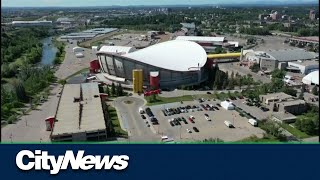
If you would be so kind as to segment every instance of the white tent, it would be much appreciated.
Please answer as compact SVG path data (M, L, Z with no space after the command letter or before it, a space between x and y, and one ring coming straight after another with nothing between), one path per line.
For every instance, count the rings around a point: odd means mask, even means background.
M303 83L309 85L314 84L319 85L319 71L314 71L305 76L302 80Z
M232 102L224 101L220 103L222 104L221 105L224 109L229 110L233 110L234 108L234 104L233 106Z

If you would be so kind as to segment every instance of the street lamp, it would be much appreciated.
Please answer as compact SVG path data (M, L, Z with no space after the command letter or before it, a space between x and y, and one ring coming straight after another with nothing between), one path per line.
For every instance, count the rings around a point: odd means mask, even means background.
M180 125L179 131L180 137L180 142L181 140L181 130L182 126Z
M12 144L12 132L10 135L11 142Z

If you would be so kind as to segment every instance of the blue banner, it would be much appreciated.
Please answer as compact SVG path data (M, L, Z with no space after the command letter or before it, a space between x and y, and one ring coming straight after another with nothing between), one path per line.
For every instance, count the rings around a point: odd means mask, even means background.
M92 144L84 145L68 144L59 144L51 145L47 144L31 145L25 144L19 145L1 144L0 165L2 179L24 179L28 178L33 179L61 178L92 179L114 179L118 180L125 179L159 179L163 180L170 179L192 179L196 180L205 179L242 179L246 180L253 179L257 180L266 179L270 180L279 179L300 179L310 180L319 179L320 145L312 144L302 145L278 144L274 145L224 144L175 145L141 144L134 145L122 144L117 145L111 144L100 145ZM49 170L37 170L33 169L26 171L20 169L16 164L16 155L23 150L27 150L38 157L45 157L39 154L36 154L36 150L48 151L48 155L54 155L58 160L58 155L65 155L67 150L72 150L75 155L81 150L85 150L84 155L102 156L127 155L129 158L127 167L122 170L116 170L115 168L98 170L94 168L87 170L72 170L70 163L66 170L61 169L57 174L52 175ZM25 164L36 161L29 156L24 156L22 162ZM66 156L60 160L66 159Z

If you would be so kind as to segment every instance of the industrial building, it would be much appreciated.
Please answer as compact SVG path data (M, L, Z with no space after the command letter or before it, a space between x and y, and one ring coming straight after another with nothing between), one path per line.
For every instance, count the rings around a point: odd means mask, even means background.
M289 62L288 61L288 65L287 69L290 70L295 70L300 72L298 73L305 74L309 74L309 73L314 71L319 70L319 61L305 60L306 61L297 60L299 61Z
M209 67L207 60L207 55L204 49L198 44L190 41L176 40L172 40L150 46L140 50L136 50L132 47L110 46L102 46L97 53L97 55L100 65L101 71L106 79L120 83L124 85L124 87L134 87L133 80L133 69L141 69L143 72L143 84L150 87L154 86L164 88L175 88L182 85L191 85L198 84L207 80L208 78L208 74L207 67ZM151 83L155 81L155 85Z
M297 117L292 114L283 112L276 112L272 114L272 120L282 123L291 123L295 122Z
M309 52L301 49L285 49L281 50L277 50L261 51L249 52L245 54L241 61L242 64L251 64L256 63L260 64L260 69L264 70L268 70L271 71L278 68L279 69L283 69L287 68L288 64L288 62L300 61L317 59L317 55L314 53Z
M278 93L274 93L265 95L259 95L260 101L266 106L270 109L275 112L286 112L297 115L305 112L307 107L306 106L306 102L303 100L297 99L292 96L289 95L282 92Z
M52 26L52 21L12 21L12 26L17 27L35 26Z
M70 34L60 36L61 39L65 39L80 40L88 40L92 39L97 36L103 34L105 34L119 30L116 28L95 28L97 29L92 29L83 31L78 33L68 33Z
M66 84L64 87L59 101L52 132L51 135L51 141L77 141L100 140L105 140L107 137L106 125L99 92L98 83L85 83L81 84Z
M225 37L220 37L202 36L178 36L177 35L176 40L182 40L195 42L202 46L206 51L207 52L211 52L217 47L237 48L239 47L239 43L234 41L227 41Z

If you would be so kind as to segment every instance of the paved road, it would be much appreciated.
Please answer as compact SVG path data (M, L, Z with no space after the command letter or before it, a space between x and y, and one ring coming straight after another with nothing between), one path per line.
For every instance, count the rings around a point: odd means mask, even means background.
M120 122L122 129L126 130L128 132L130 141L139 142L155 142L160 140L160 135L157 135L155 130L152 125L151 127L146 127L146 124L138 112L139 107L142 107L145 103L144 99L133 97L122 97L115 99L112 103L115 107L117 111ZM131 103L126 103L128 101Z
M65 48L66 54L65 53L65 58L63 62L59 67L55 74L59 79L63 79L73 74L78 71L88 67L91 60L96 59L96 57L94 53L93 53L91 49L85 49L84 53L83 51L84 57L82 58L77 58L73 52L73 48L77 46L77 45L76 41L71 41L74 43L72 44L67 44Z
M303 139L303 142L319 142L319 136L314 136L316 137L307 138Z
M11 142L11 140L14 142L50 142L50 131L46 131L45 119L50 116L54 116L58 102L58 98L56 94L61 91L61 86L57 84L52 90L48 100L41 105L37 107L37 109L32 111L27 115L21 117L19 121L15 124L9 124L1 129L2 130L1 137L2 142Z

